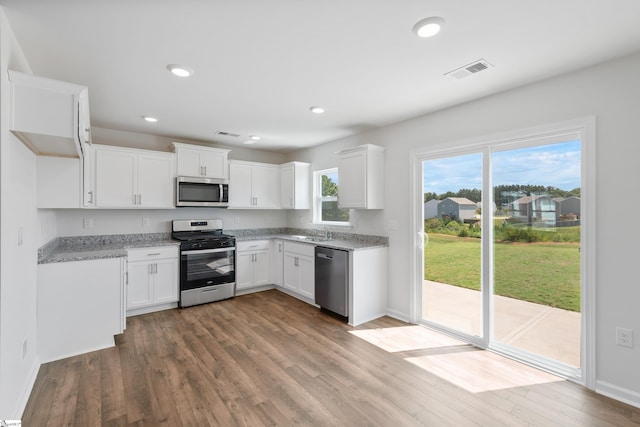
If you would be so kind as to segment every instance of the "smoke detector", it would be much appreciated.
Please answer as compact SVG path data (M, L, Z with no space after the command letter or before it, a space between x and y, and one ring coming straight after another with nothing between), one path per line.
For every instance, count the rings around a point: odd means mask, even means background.
M458 80L480 72L493 67L490 63L483 59L481 59L469 64L444 74L446 76L454 78Z

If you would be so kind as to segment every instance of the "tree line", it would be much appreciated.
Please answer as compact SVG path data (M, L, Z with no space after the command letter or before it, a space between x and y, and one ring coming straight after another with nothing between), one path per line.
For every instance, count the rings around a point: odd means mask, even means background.
M572 196L580 197L580 187L567 191L553 186L512 184L510 185L499 185L494 187L494 200L499 207L505 203L509 203L518 198L526 196L546 195L552 198L560 197L565 198ZM443 200L448 197L457 197L466 198L471 201L476 203L481 201L482 197L482 193L480 189L468 189L464 188L455 192L449 191L445 193L437 194L433 192L424 192L424 202L434 199L439 200Z

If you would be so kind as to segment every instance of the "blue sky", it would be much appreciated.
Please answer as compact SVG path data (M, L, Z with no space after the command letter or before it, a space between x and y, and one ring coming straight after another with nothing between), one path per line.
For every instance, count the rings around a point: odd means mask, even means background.
M581 158L580 141L568 142L492 153L493 186L513 184L553 186L565 190L569 190L580 187ZM461 156L425 161L423 165L424 185L424 192L433 192L440 194L450 191L455 192L462 188L482 188L482 154L471 154Z

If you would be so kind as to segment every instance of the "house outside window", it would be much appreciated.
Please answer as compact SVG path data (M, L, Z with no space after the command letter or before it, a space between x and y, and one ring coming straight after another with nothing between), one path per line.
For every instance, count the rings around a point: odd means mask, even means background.
M314 208L313 221L315 224L338 225L350 226L350 214L349 209L342 209L338 207L338 189L339 181L337 168L333 168L314 172Z

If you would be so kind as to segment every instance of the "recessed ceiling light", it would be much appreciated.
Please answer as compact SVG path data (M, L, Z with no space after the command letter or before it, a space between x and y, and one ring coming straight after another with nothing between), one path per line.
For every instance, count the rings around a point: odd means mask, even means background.
M154 123L158 122L158 118L151 116L143 116L143 119L148 122L150 123Z
M443 18L434 16L422 19L415 24L413 28L413 32L419 37L424 38L432 37L439 33L446 22Z
M317 106L312 106L308 109L312 112L316 114L321 114L325 112L324 108Z
M256 141L260 140L262 138L259 136L255 135L251 135L250 138L251 140Z
M191 76L194 72L194 70L188 67L175 64L171 64L167 66L167 68L170 72L176 76L181 77L187 77Z
M248 145L254 144L258 141L254 139L250 139L244 142L243 143L243 144Z

